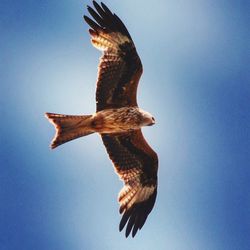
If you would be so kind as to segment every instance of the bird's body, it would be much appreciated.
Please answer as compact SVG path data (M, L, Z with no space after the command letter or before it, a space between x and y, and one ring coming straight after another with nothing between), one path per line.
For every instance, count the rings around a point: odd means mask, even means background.
M92 122L91 126L97 132L101 134L118 133L128 132L134 130L140 129L142 126L153 125L154 123L154 118L148 113L144 111L137 107L122 107L124 108L112 109L108 109L100 111L96 113L92 116Z
M149 126L155 123L153 116L149 113L137 107L125 107L121 108L107 109L94 113L93 115L63 115L51 113L46 113L47 118L49 119L52 124L54 124L57 129L57 133L52 142L51 147L54 148L64 143L77 138L83 136L94 133L107 134L111 134L124 133L139 129L144 126Z
M120 205L120 211L123 215L120 224L120 231L127 223L126 232L127 237L132 230L132 237L141 229L145 222L154 205L157 193L157 181L158 159L157 155L144 139L141 130L142 126L149 126L155 123L153 116L149 113L139 108L136 100L137 88L142 71L142 65L131 37L122 21L114 14L102 3L100 5L93 1L95 10L88 6L88 10L95 21L86 16L84 18L91 28L89 31L92 39L92 44L97 48L104 52L100 60L98 75L96 94L96 112L92 115L65 115L50 113L46 113L47 118L52 122L56 129L56 134L50 147L54 148L64 143L74 139L94 133L99 133L117 173L124 182L124 186L120 192L118 198Z

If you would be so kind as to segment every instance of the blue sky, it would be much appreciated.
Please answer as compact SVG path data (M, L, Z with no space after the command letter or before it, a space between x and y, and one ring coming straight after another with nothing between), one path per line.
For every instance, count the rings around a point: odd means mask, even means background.
M250 217L249 167L250 159L250 128L249 35L249 4L245 1L222 1L197 0L187 1L161 0L153 2L137 1L105 1L112 11L116 12L125 23L135 43L144 66L144 71L138 91L138 102L142 108L154 114L158 125L143 129L145 136L159 156L159 190L156 204L145 225L135 238L125 238L123 233L118 232L119 217L117 195L122 185L115 173L98 135L93 135L70 142L52 151L48 146L55 130L44 117L44 111L69 114L88 114L95 111L95 85L100 52L92 47L82 15L87 13L86 6L90 1L62 1L2 0L0 4L0 106L1 118L0 163L1 167L0 182L0 249L41 249L56 250L107 249L182 250L205 249L250 249Z

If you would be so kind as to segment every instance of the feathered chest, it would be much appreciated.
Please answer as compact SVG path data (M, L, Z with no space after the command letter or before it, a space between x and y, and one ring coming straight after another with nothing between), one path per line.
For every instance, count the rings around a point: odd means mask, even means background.
M93 119L92 126L100 130L99 133L111 133L109 132L116 133L125 132L133 130L138 129L142 126L143 117L138 107L122 107L124 108L112 109L108 109L97 112L93 117Z

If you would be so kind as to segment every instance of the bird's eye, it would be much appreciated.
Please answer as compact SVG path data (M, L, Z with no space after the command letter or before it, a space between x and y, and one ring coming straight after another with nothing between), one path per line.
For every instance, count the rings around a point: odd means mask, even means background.
M152 120L155 121L155 119L156 118L152 117Z

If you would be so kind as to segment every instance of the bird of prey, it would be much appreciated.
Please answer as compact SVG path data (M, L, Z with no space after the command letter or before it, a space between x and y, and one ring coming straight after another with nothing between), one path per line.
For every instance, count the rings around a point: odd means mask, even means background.
M89 31L92 45L103 52L98 68L98 75L96 93L96 113L89 115L66 115L50 113L46 113L46 116L56 129L56 134L51 144L52 149L68 141L97 132L100 134L109 156L113 163L116 172L124 182L124 186L120 192L118 198L120 205L120 212L122 216L119 227L120 232L126 224L126 238L132 230L132 237L134 237L138 230L142 228L155 203L157 192L157 181L158 159L157 155L145 140L141 131L141 127L155 124L155 120L151 114L139 108L136 99L137 88L142 71L142 65L133 41L126 27L117 15L111 12L105 4L93 1L94 8L87 6L88 11L92 17L84 16L85 20L90 27Z

